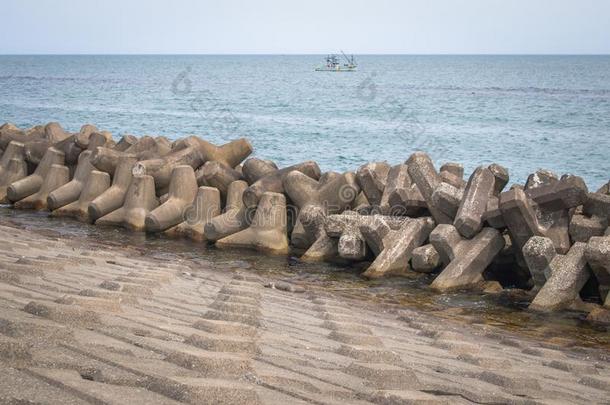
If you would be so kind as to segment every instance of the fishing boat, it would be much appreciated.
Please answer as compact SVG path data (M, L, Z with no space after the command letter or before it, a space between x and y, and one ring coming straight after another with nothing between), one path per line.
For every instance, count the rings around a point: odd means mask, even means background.
M341 52L346 63L341 64L337 55L331 54L326 57L326 64L315 68L315 71L343 72L351 72L356 71L357 67L353 54L349 58L342 50Z

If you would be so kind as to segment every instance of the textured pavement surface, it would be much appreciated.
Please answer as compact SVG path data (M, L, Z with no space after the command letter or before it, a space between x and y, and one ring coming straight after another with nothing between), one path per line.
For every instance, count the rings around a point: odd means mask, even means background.
M270 279L263 279L242 269L206 268L190 261L170 262L140 256L128 248L108 250L85 247L76 240L53 238L5 225L0 228L0 404L143 404L204 403L225 404L374 403L378 404L445 403L610 403L610 355L601 349L569 349L492 330L478 329L409 310L387 311L368 303L337 297L308 287L302 294L263 287Z

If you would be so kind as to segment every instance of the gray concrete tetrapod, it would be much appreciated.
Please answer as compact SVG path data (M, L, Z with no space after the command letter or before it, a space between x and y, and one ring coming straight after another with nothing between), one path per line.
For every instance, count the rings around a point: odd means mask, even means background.
M321 207L325 215L336 214L343 211L351 206L358 194L360 190L355 178L354 174L349 172L344 174L335 173L321 177L318 181L298 171L292 171L285 176L283 180L283 188L290 199L298 208L300 212L308 206L313 205ZM299 213L295 227L292 233L292 239L291 241L294 246L305 248L309 247L315 239L315 235L308 233L302 225Z
M46 152L42 160L31 175L15 182L10 185L7 190L7 194L10 201L15 202L38 192L43 183L43 181L54 164L63 165L64 163L64 153L53 148L49 148Z
M428 209L437 224L448 224L453 223L452 218L438 209L435 205L432 196L434 191L441 182L440 176L437 172L429 156L423 152L414 152L406 162L408 168L408 172L412 180L417 186L426 203Z
M203 242L207 240L205 232L205 224L215 217L221 214L221 199L219 190L213 187L201 186L198 190L195 199L190 207L186 211L185 220L181 223L165 231L165 234L172 236L181 236L189 238L196 241Z
M484 215L487 209L489 199L493 196L497 189L503 188L506 183L504 176L497 186L497 181L493 171L489 167L479 166L473 173L468 181L465 191L457 212L455 216L454 225L461 235L467 238L472 238L480 231L483 226L484 220ZM493 166L496 173L507 173L507 171L497 164Z
M217 188L220 193L222 200L226 201L227 192L230 184L235 181L244 179L241 173L234 169L229 167L222 163L215 161L208 161L201 167L201 174L206 186Z
M464 197L464 188L458 188L449 183L441 182L436 188L433 193L432 198L433 203L437 208L439 210L451 218L455 218L457 214Z
M170 148L163 142L161 142L149 136L144 136L136 143L124 150L106 147L96 147L91 157L91 163L95 166L97 170L106 172L113 176L121 156L128 155L134 155L137 161L151 159L161 157L170 152Z
M582 179L571 175L551 184L525 190L515 187L500 194L499 205L503 221L508 229L511 239L514 244L518 262L525 267L522 253L523 247L532 236L543 236L552 238L556 251L561 252L564 237L561 232L549 233L549 223L543 223L539 218L544 217L544 213L561 211L565 214L570 209L583 204L586 200L587 190ZM568 225L566 222L564 232L568 233Z
M435 228L430 235L430 241L439 254L442 261L448 264L432 283L431 288L443 292L458 289L471 288L476 286L483 281L483 272L500 252L505 245L505 240L497 229L485 227L473 239L464 239L453 225L441 224Z
M406 219L405 223L397 230L392 230L385 220L381 216L371 222L363 225L359 228L368 245L376 256L375 260L371 264L363 274L363 276L370 279L374 278L378 278L389 275L398 275L403 274L409 270L409 263L413 250L421 245L427 240L429 235L435 227L435 223L431 217L425 217L414 219Z
M243 192L247 189L248 185L245 181L239 180L230 184L228 188L226 205L224 211L221 215L215 216L204 225L204 233L208 241L215 241L245 229L249 226L251 218L250 214L252 210L248 210L243 204Z
M412 253L411 265L412 269L416 272L423 273L431 273L441 265L440 258L438 253L432 244L428 244L415 248Z
M15 202L14 207L17 209L26 209L43 210L47 209L47 201L49 193L64 185L69 182L69 168L63 165L53 164L45 177L39 190L35 193Z
M85 151L80 154L74 175L71 181L55 190L49 194L47 201L48 208L52 211L63 206L76 201L79 197L90 173L94 168L90 163L91 151Z
M231 247L250 248L274 254L286 254L289 252L287 232L286 200L283 194L271 192L265 192L261 197L251 224L248 228L216 241L217 247Z
M356 179L361 189L366 196L370 204L374 207L378 207L381 203L382 197L391 167L387 162L371 162L360 166L356 172Z
M186 148L171 152L162 157L137 162L133 168L133 175L151 175L155 180L155 186L157 191L163 190L167 188L173 175L174 168L181 166L189 166L194 170L203 164L204 160L199 150L194 147L188 147Z
M466 184L463 178L464 174L464 168L462 164L451 162L449 162L442 165L439 170L439 174L442 182L449 184L456 188L461 189L465 188Z
M592 237L587 244L585 251L585 257L593 272L598 282L601 299L606 301L604 305L610 307L610 232L606 236Z
M192 204L197 192L197 184L193 168L187 165L175 166L172 172L169 185L168 200L146 215L145 222L147 232L160 232L170 228L184 221L186 209Z
M592 236L603 236L609 224L610 214L610 195L600 192L588 193L582 210L582 214L577 214L573 215L570 221L569 231L572 241L587 242Z
M278 170L278 167L272 161L255 158L248 158L243 164L242 170L243 176L246 181L250 186L260 179Z
M96 221L96 225L109 226L120 226L133 231L145 231L145 219L149 212L157 208L159 204L155 194L154 179L150 176L144 175L142 176L133 176L127 192L123 206L100 218Z
M301 260L307 262L334 261L340 258L338 251L338 238L332 238L326 233L325 224L327 215L322 207L315 205L309 205L300 210L300 219L303 226L307 233L313 235L315 240L313 243L301 257Z
M132 155L125 155L120 157L112 182L112 186L96 198L91 202L88 209L90 218L94 221L115 210L121 207L125 200L127 190L131 182L132 176L132 169L136 161L136 157Z
M385 220L389 227L394 230L399 229L405 222L405 217L396 217L376 215L361 215L353 211L346 211L341 214L331 215L327 216L324 222L325 230L327 235L333 238L338 238L338 251L341 258L349 260L362 260L368 255L368 247L360 230L362 226L371 224L380 218Z
M10 202L7 196L7 191L8 185L12 184L12 183L22 179L27 176L27 164L24 159L12 158L8 163L0 176L0 204L6 204Z
M586 264L585 252L586 244L581 242L576 242L566 255L555 254L548 265L550 271L550 275L544 284L540 289L528 308L534 310L544 312L551 312L561 310L570 306L578 296L578 294L589 278L591 274ZM549 260L548 256L539 261L542 263Z
M408 171L408 167L405 163L394 166L389 170L385 187L381 198L380 207L381 214L386 215L402 215L413 216L419 214L426 205L424 200L416 185L412 181Z
M284 193L283 180L286 175L293 171L298 171L316 180L319 180L321 174L320 169L316 162L310 161L302 163L284 168L273 172L263 177L258 180L244 191L243 198L244 205L248 208L252 208L257 206L259 200L264 192L269 192Z
M556 255L556 251L554 246L552 240L546 237L538 236L532 236L524 246L522 250L524 258L534 283L534 290L539 291L551 275L550 263Z
M93 170L89 175L79 196L78 200L57 209L51 212L51 216L60 217L70 217L75 218L82 222L90 223L94 221L89 214L89 206L92 201L106 191L111 185L110 175L107 173Z
M252 146L248 140L244 138L239 138L221 146L214 145L196 136L191 136L184 140L185 144L197 147L200 152L204 162L211 161L217 161L229 167L234 168L238 165L251 154L253 150Z
M12 159L16 159L23 160L24 158L24 144L16 141L11 141L8 145L1 158L0 159L0 178L7 169Z

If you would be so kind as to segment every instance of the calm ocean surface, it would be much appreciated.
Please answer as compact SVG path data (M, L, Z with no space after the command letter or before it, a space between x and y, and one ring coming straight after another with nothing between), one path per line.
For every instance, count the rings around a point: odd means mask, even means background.
M257 156L274 159L280 166L314 158L324 170L353 170L366 161L385 160L392 163L402 162L415 150L426 150L438 164L447 161L463 162L469 174L477 165L497 162L509 168L512 182L523 182L529 172L541 168L583 176L591 189L595 189L610 179L610 56L358 56L359 71L352 73L315 72L314 67L323 61L323 56L0 56L0 122L9 121L21 127L58 120L67 130L77 131L83 123L92 123L115 134L157 134L175 138L189 134L199 134L216 143L222 143L236 137L246 136L252 141Z

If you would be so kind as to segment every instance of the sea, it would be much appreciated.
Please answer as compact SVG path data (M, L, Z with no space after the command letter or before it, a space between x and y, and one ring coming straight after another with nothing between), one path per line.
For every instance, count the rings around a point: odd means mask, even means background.
M543 168L561 175L568 173L582 176L593 191L610 180L610 56L438 56L356 55L357 72L317 72L314 68L324 63L324 55L259 55L41 56L0 56L0 122L11 122L22 128L55 120L72 133L88 122L119 137L123 134L168 136L171 140L195 133L218 145L239 137L247 137L253 144L256 156L274 160L280 166L315 159L323 170L350 171L369 161L403 162L416 150L427 151L438 166L445 162L463 162L467 177L477 166L498 163L509 169L512 183L523 183L530 173Z

